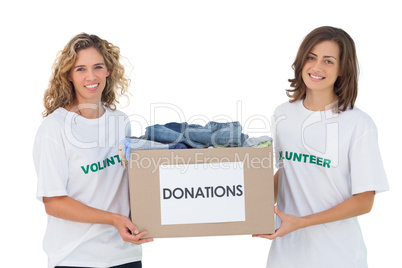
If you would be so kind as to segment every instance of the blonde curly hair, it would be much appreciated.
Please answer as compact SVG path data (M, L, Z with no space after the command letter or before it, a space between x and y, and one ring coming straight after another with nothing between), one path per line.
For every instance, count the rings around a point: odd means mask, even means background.
M72 38L62 51L59 52L52 68L52 74L49 82L49 86L44 95L44 104L45 110L43 113L43 118L49 115L58 108L68 106L74 101L76 97L73 85L68 79L70 71L74 64L77 58L77 54L80 50L88 48L95 48L103 56L106 66L110 73L106 80L105 88L102 93L101 101L104 106L112 110L116 109L117 98L121 96L126 96L130 81L125 75L124 67L120 62L120 49L107 41L102 39L95 35L90 35L85 33L81 33Z

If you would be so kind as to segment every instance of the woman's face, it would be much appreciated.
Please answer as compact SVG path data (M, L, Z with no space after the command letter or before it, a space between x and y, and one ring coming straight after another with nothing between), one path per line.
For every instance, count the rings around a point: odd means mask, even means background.
M337 43L332 41L324 41L314 46L312 50L309 52L307 60L302 70L302 76L303 80L307 87L307 91L314 91L327 92L333 95L334 89L334 85L339 75L340 55L340 51L339 47Z
M77 58L73 66L70 71L69 80L73 83L76 96L76 104L93 103L97 104L101 101L102 93L105 87L106 83L106 77L111 73L107 69L102 55L94 48L89 48L81 50L77 53Z

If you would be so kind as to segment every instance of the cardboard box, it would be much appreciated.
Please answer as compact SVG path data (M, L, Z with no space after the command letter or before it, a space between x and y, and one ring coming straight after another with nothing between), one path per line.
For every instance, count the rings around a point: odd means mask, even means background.
M128 164L129 172L131 215L133 221L139 230L148 230L148 237L160 238L165 237L183 237L274 233L275 229L274 215L273 166L273 159L272 146L259 148L250 147L203 149L157 150L131 151L130 160Z

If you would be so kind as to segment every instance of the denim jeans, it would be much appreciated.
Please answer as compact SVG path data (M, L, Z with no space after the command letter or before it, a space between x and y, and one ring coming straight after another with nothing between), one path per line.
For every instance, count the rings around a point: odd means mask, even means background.
M155 141L163 143L182 143L192 148L202 148L206 147L203 144L190 140L185 137L184 137L183 133L170 129L163 125L157 125L159 124L151 126L150 126L146 128L146 130L145 135L141 137L146 139Z
M163 125L154 125L146 128L146 132L144 138L164 143L183 143L193 148L202 148L214 145L231 146L241 146L248 137L249 136L242 133L241 134L242 128L239 122L219 123L212 121L203 126L185 123L176 123L174 122Z

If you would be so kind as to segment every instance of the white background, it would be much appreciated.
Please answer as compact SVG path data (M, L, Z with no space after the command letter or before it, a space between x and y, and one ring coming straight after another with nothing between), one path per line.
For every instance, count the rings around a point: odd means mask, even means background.
M2 103L1 108L2 173L0 183L2 264L8 263L10 267L46 267L47 259L42 250L42 239L46 224L46 215L42 204L35 199L36 179L32 158L33 139L41 119L43 93L47 86L52 64L58 51L75 35L81 32L93 33L116 44L134 68L128 74L132 80L130 104L121 110L132 116L134 133L140 135L149 123L165 123L169 121L192 121L196 118L216 119L229 118L243 122L251 117L270 118L275 107L286 100L285 89L290 88L287 79L292 77L291 67L299 45L305 35L317 26L330 25L344 28L356 42L361 71L357 106L372 116L379 130L379 142L390 185L391 191L377 196L372 212L359 218L368 249L370 267L392 267L400 262L400 245L401 237L399 215L402 202L400 164L401 136L397 129L401 121L399 113L401 95L401 18L397 1L384 0L380 1L253 1L193 0L139 1L38 1L8 1L0 7L0 67ZM160 239L144 246L143 265L147 267L264 267L271 241L249 236ZM154 119L150 118L154 103L167 103L176 109L159 108L154 111ZM179 118L178 108L186 118Z

